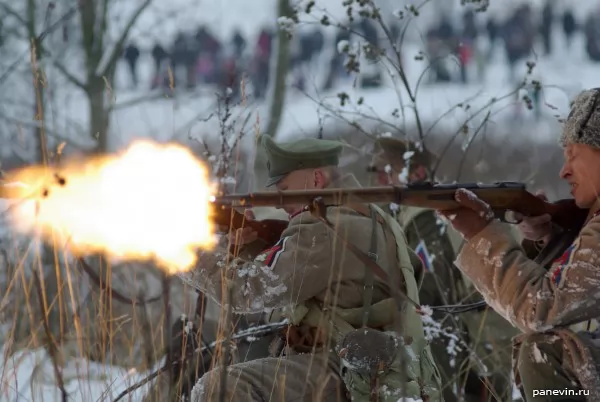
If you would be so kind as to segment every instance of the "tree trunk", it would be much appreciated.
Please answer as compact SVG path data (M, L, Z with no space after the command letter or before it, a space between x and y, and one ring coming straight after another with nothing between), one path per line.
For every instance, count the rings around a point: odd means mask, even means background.
M45 120L44 115L44 104L45 98L44 96L43 71L39 66L41 59L40 43L32 36L30 48L32 64L33 86L33 97L34 103L33 108L34 120L39 124L35 129L35 136L37 143L36 149L37 159L35 162L42 162L45 166L48 162L47 153L48 151L44 128L44 124Z
M275 137L280 123L285 101L286 91L286 82L289 69L290 55L290 41L289 34L283 30L278 30L277 37L277 51L273 90L271 98L271 102L268 125L265 134ZM256 144L256 149L254 163L254 174L252 178L251 188L255 191L263 187L267 179L268 172L266 166L266 158L260 144ZM278 17L291 17L293 11L289 0L278 0Z
M33 120L38 122L38 126L35 130L34 137L36 140L36 151L37 161L47 165L47 144L44 129L44 99L43 70L39 67L42 59L41 43L38 37L36 23L36 2L33 0L27 0L26 23L27 34L29 39L31 68L33 88Z
M284 30L280 29L277 32L277 56L274 79L273 92L271 98L271 102L268 127L265 134L275 137L278 129L285 101L286 89L286 82L289 69L290 57L290 40L289 33ZM289 0L278 0L278 16L291 18L293 11Z
M93 82L90 82L89 88L87 95L89 102L90 130L90 134L97 142L96 153L105 153L109 151L109 140L108 136L109 120L109 113L107 110L106 100L104 90L104 81L100 78L96 77Z
M40 274L42 278L44 300L37 300L38 305L32 307L40 313L40 319L47 319L52 336L60 340L65 330L64 321L66 317L64 306L63 294L60 290L62 283L61 277L63 273L60 265L56 264L54 257L56 252L54 245L43 244L41 258L31 267L35 275ZM26 26L30 44L30 54L33 91L33 118L38 124L35 129L36 149L36 160L31 162L40 163L45 165L49 164L47 139L45 133L45 101L44 72L41 66L43 54L41 41L38 37L36 15L36 1L28 0Z

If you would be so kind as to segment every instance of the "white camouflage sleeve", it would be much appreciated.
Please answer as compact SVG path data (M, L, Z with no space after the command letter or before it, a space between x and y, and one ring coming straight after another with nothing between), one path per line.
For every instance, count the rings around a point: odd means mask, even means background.
M205 294L220 304L226 301L223 297L228 285L232 286L232 306L235 313L245 314L261 312L267 309L275 309L302 302L325 290L328 284L327 280L333 259L332 254L331 235L326 225L306 212L293 218L277 243L257 255L254 260L234 259L225 251L204 252L200 256L197 268L183 280L201 289Z
M459 255L456 262L457 266L469 277L491 307L524 332L536 332L548 330L557 326L566 326L596 318L599 314L600 302L600 216L595 216L583 227L578 238L552 266L549 271L528 258L522 248L512 236L508 226L497 221L493 222L466 244Z

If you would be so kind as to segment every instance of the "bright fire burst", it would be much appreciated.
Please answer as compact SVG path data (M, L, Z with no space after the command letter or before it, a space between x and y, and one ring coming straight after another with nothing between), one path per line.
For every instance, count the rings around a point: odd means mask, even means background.
M31 202L19 203L9 211L16 230L40 233L48 241L54 236L66 243L68 248L81 254L103 252L117 258L131 260L153 260L170 274L191 269L196 261L197 248L210 249L214 246L213 228L210 203L216 188L210 182L206 166L184 147L177 145L163 145L145 141L136 142L121 154L105 156L63 163L59 168L30 167L10 173L9 180L27 184L24 195L32 196Z

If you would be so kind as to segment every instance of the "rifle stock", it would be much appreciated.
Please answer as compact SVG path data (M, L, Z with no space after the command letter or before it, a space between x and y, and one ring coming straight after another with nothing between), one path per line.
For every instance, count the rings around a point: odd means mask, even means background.
M357 203L393 203L430 209L449 210L460 207L455 198L455 191L460 188L469 190L492 208L498 217L505 221L506 212L516 212L526 216L551 215L553 222L564 229L573 229L581 227L589 211L577 207L573 199L566 199L551 203L543 201L527 191L525 183L513 182L500 182L489 184L470 183L438 184L425 182L401 186L391 186L356 188L334 188L319 190L301 190L260 192L245 194L235 194L216 197L214 203L220 206L231 207L280 206L296 204L308 205L318 199L327 205L339 205Z
M213 211L212 217L215 224L219 226L226 227L232 229L237 229L245 227L251 227L257 234L260 239L271 245L276 243L280 238L281 233L288 227L288 221L277 219L254 220L248 219L241 213L229 206L223 205L216 205Z

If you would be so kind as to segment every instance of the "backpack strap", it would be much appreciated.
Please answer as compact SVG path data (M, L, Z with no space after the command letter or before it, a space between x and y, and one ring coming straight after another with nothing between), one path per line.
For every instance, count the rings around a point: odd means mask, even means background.
M371 305L373 296L373 292L374 278L372 269L366 264L364 266L364 284L363 301L362 324L363 328L367 326L371 309ZM371 208L369 208L371 219L371 239L369 251L367 255L375 264L378 260L377 249L378 245L377 238L377 216L376 211Z
M348 249L380 279L385 283L389 284L390 293L396 301L399 311L403 310L404 302L411 304L415 309L420 309L420 305L409 297L401 288L402 281L397 278L392 278L369 256L345 238L326 217L326 212L327 206L318 200L316 200L310 207L310 212L328 226L337 236ZM397 256L397 247L395 237L390 235L390 229L384 219L377 213L377 221L382 224L386 238L388 253L394 253L389 255ZM364 216L370 216L370 206L363 204L350 204L346 206ZM394 269L392 275L398 274Z

